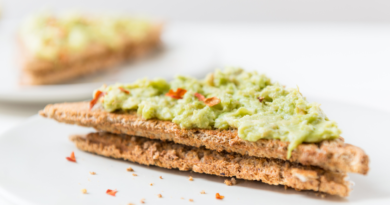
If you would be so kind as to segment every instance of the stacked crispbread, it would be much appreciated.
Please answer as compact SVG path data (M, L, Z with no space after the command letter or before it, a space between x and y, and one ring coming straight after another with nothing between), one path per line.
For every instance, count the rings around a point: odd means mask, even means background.
M44 110L40 111L40 115L61 122L95 128L98 132L82 136L78 135L72 136L71 139L79 149L109 157L118 158L147 165L153 165L170 169L189 170L196 172L249 180L255 180L274 185L284 185L299 190L311 190L346 197L351 190L351 184L347 179L347 172L367 174L369 169L368 165L369 159L362 149L345 143L343 139L326 140L319 143L301 144L292 151L291 157L287 159L287 152L288 142L277 140L262 139L255 142L245 141L238 137L237 130L233 129L224 130L190 129L181 129L174 122L158 120L144 120L134 112L108 112L98 107L90 110L89 103L85 102L48 105Z
M54 84L61 83L98 72L105 71L125 62L143 57L147 54L156 49L160 44L161 24L125 17L94 17L87 15L76 14L71 16L38 15L33 17L23 25L19 35L19 44L21 56L20 61L22 69L21 84L28 85L35 85Z

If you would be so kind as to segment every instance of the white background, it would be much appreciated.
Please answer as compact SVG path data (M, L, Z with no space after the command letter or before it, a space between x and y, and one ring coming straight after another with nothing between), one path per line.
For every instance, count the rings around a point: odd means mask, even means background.
M250 70L257 70L288 86L294 86L298 85L304 95L323 98L371 107L384 112L390 112L390 11L390 1L368 0L363 1L355 0L330 0L326 1L310 0L291 1L287 0L261 1L237 0L233 1L221 0L209 1L203 0L193 1L171 0L149 0L139 1L131 0L89 1L72 0L64 1L41 1L2 0L1 4L3 20L10 19L22 19L27 15L42 8L50 8L54 10L79 9L91 11L120 12L124 13L149 15L164 19L167 23L167 29L171 29L179 34L212 41L213 45L218 51L217 59L220 65L230 65L241 66ZM21 122L41 109L45 105L18 104L0 102L0 133Z
M13 18L23 16L42 8L49 8L58 10L69 9L80 9L92 11L108 11L145 14L163 18L168 20L177 21L197 21L230 22L234 21L247 22L273 22L277 21L282 22L330 22L390 22L390 2L386 0L186 0L109 0L68 0L64 1L44 0L2 0L6 10L5 15Z

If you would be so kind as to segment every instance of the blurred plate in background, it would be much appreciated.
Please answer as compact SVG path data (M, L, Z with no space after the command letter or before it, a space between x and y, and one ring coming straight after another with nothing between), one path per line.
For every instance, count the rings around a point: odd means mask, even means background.
M198 77L202 77L215 67L215 49L210 42L200 41L195 39L191 39L183 30L168 26L165 28L163 36L163 48L147 58L132 62L125 65L113 69L107 72L93 75L70 82L67 84L36 86L19 86L19 73L20 69L17 64L16 33L19 21L1 21L0 29L0 101L28 103L51 103L55 102L85 100L91 98L92 91L98 88L104 83L109 84L117 82L133 82L134 80L146 77L150 78L161 77L165 78L170 81L175 74L188 75Z

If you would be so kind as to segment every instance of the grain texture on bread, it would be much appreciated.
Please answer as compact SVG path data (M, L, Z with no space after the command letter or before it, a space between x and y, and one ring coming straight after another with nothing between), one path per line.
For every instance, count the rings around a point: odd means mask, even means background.
M101 132L99 133L92 133L85 136L76 135L71 137L71 139L79 149L108 157L122 159L146 165L153 165L170 169L177 169L185 171L191 171L227 177L234 177L242 179L262 181L262 182L273 185L284 185L299 190L311 190L345 197L350 193L349 182L345 180L346 174L327 171L314 167L301 165L277 159L270 159L247 156L243 156L235 153L220 152L178 144L140 137L110 134L110 133Z
M238 137L236 130L216 130L194 129L187 130L181 129L173 122L157 120L144 120L137 116L135 112L125 113L110 113L100 109L89 110L89 102L80 102L78 103L66 103L47 105L40 113L43 117L51 118L61 122L96 128L96 129L114 133L141 136L156 139L172 141L176 143L197 147L205 146L208 149L220 151L234 152L239 154L258 157L271 158L286 160L288 143L280 140L268 140L264 139L253 142L243 140ZM291 157L288 161L295 162L305 165L317 166L327 170L341 172L352 172L364 174L368 173L368 157L363 150L355 146L344 143L342 137L336 140L324 141L317 144L301 144L293 151Z

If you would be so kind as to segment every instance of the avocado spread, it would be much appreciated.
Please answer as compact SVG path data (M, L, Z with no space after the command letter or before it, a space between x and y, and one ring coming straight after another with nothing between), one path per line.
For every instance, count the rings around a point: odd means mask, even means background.
M99 101L105 110L111 112L118 110L128 111L136 110L139 116L145 119L157 119L171 121L177 124L184 129L198 128L207 129L237 129L239 137L244 140L255 141L262 139L276 139L290 142L288 149L288 159L292 150L302 143L315 143L325 140L338 138L341 132L336 123L328 119L321 109L319 103L309 103L296 88L287 89L278 83L272 83L269 78L256 72L247 72L239 68L228 68L222 71L217 69L214 73L208 74L206 78L202 80L179 75L170 83L163 79L158 78L153 80L142 79L130 84L117 84L109 86L104 86L94 92L95 99L98 91L100 97Z
M130 39L134 42L142 41L146 37L153 26L151 22L145 20L119 16L105 17L100 16L96 17L88 16L75 13L70 13L56 16L51 14L41 13L31 17L22 25L20 37L27 50L31 52L36 57L47 60L55 60L67 53L79 53L87 51L90 45L98 46L102 46L109 49L119 49Z

